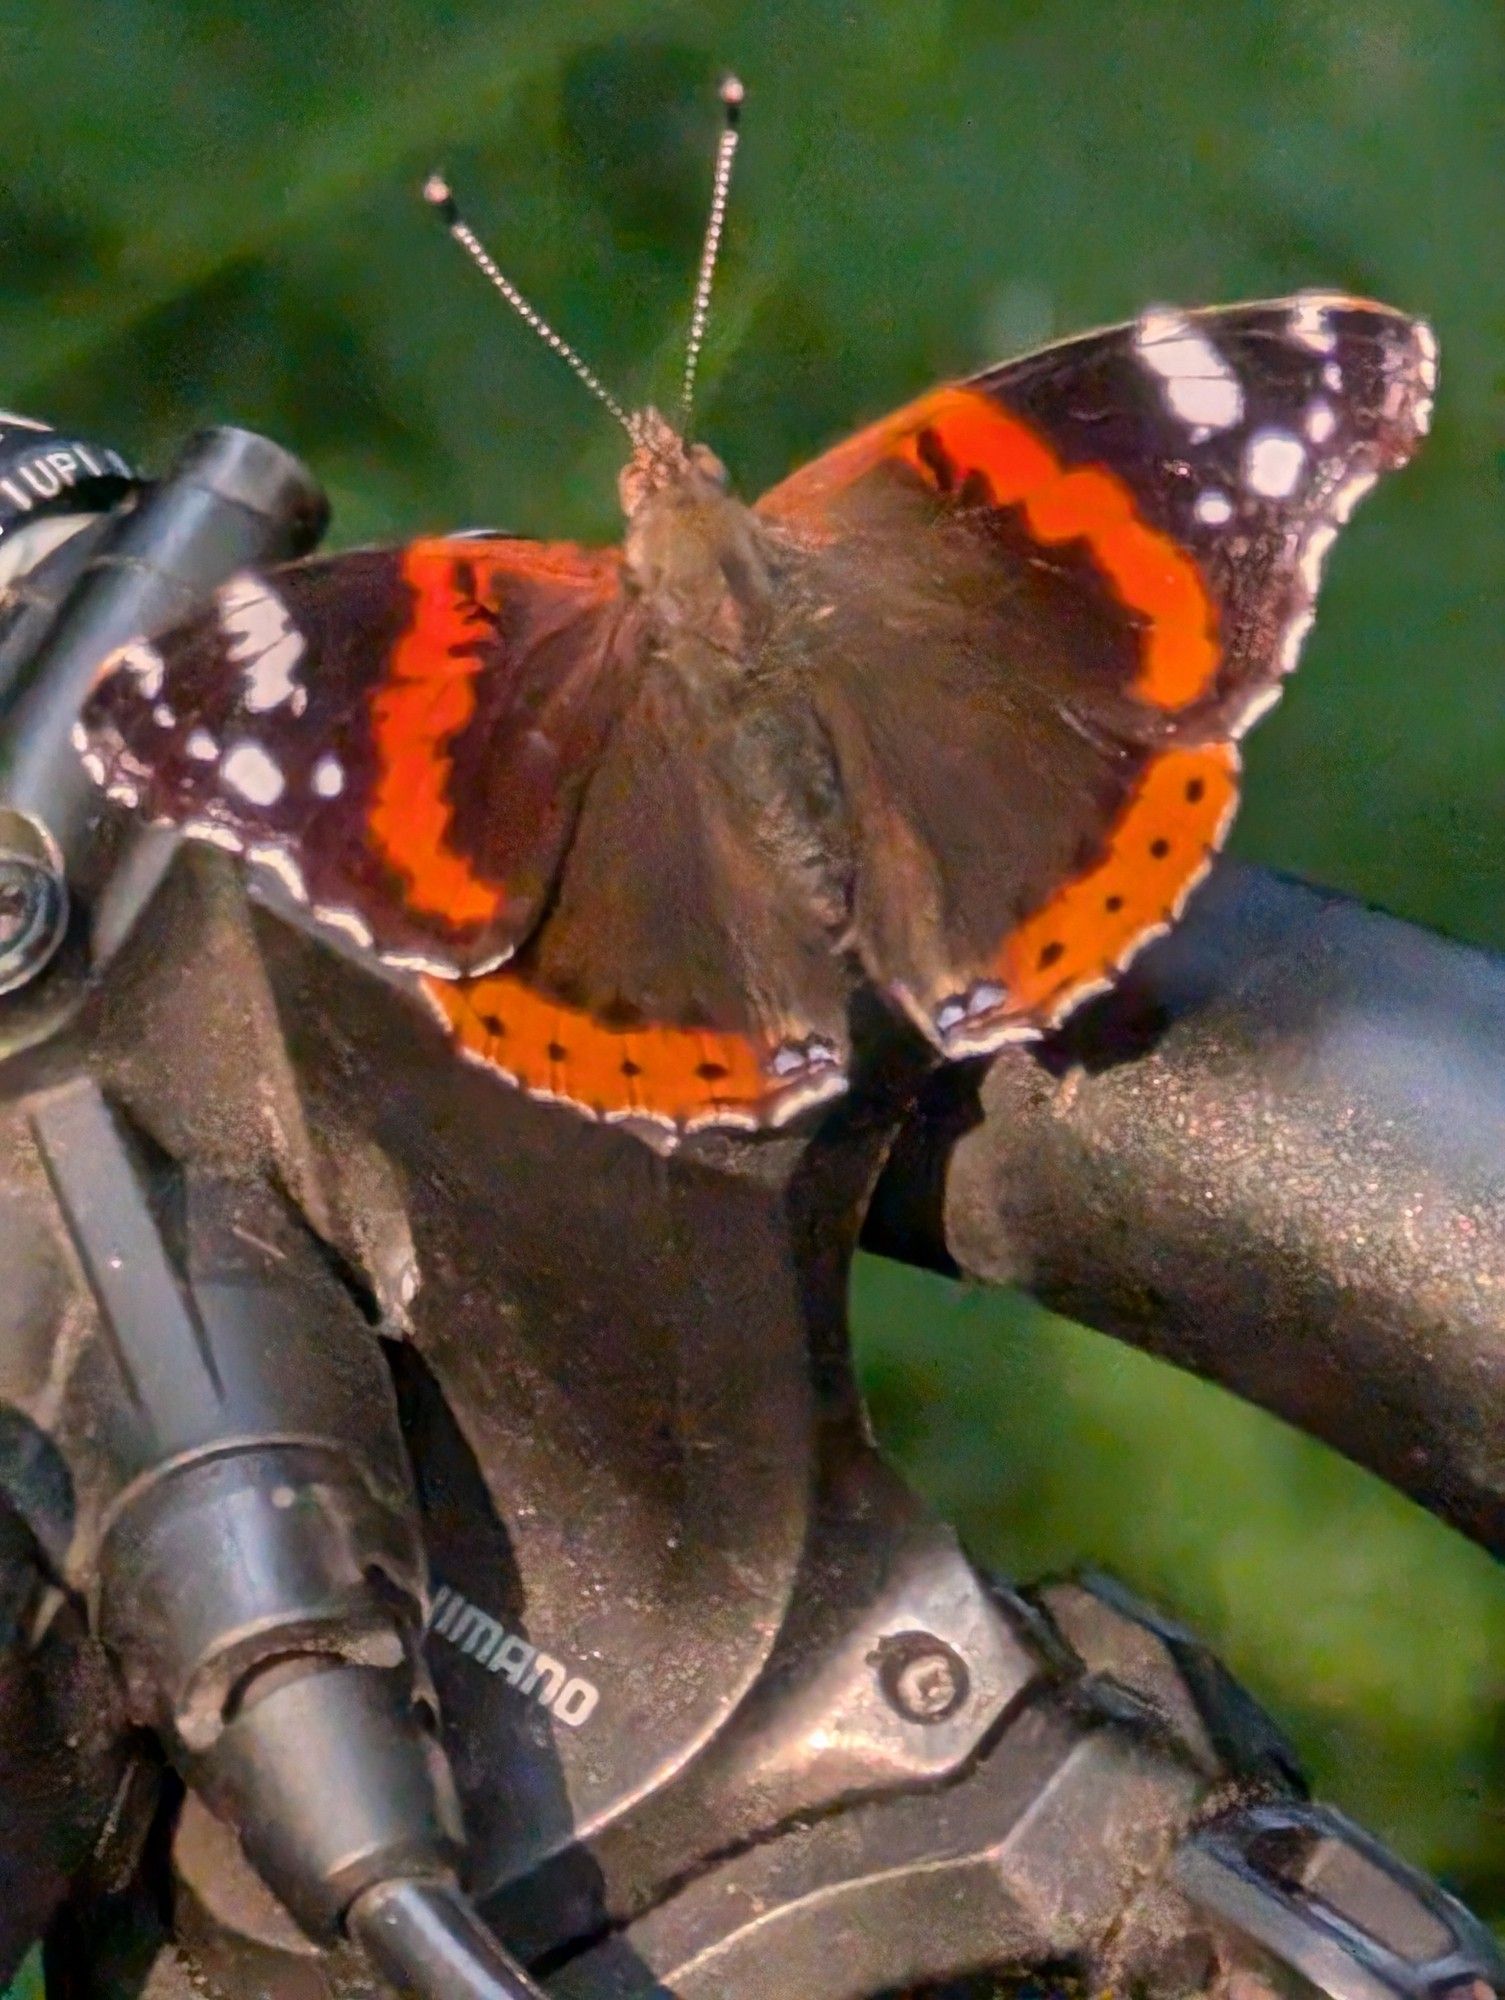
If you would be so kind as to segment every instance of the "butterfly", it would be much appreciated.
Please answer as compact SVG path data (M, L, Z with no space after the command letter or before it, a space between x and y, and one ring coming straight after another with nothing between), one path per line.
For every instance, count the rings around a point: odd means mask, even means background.
M629 416L589 378L629 431L622 545L605 549L484 534L344 553L229 579L205 614L162 638L125 647L103 668L75 735L89 771L113 799L268 869L314 922L407 973L463 1054L517 1087L670 1142L701 1127L776 1127L847 1086L853 994L874 988L950 1060L1047 1032L1174 921L1225 837L1239 797L1241 735L1273 703L1309 629L1324 558L1355 505L1426 433L1436 382L1436 343L1427 324L1367 299L1311 292L1211 311L1154 310L926 393L743 504L712 451L652 409ZM501 276L437 182L429 190L455 236L582 376L590 372ZM731 103L696 306L703 317L736 131Z

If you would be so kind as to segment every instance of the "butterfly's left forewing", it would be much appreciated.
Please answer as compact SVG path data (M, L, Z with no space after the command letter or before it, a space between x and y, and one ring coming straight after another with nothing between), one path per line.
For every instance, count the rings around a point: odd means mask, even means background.
M1406 461L1428 425L1436 349L1426 326L1363 300L1313 296L1188 315L1168 311L1059 345L929 396L859 434L773 489L758 505L804 579L780 643L802 666L834 745L857 826L856 941L872 977L896 996L947 1055L982 1052L1054 1024L1172 920L1224 837L1238 799L1238 736L1273 700L1309 626L1324 557L1355 504L1382 473Z
M106 662L78 725L85 765L113 797L156 820L236 851L272 872L318 922L377 951L387 961L453 976L501 963L531 932L553 884L588 779L609 730L633 636L616 554L563 544L462 537L334 556L228 580L207 613L152 643L134 642Z

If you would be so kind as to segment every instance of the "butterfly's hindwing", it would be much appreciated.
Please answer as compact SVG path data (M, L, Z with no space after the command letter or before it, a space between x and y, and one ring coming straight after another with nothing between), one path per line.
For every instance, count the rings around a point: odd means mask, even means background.
M844 1088L847 1065L847 973L819 916L794 881L767 866L747 793L723 767L727 738L707 721L680 677L659 661L649 661L592 778L548 915L508 972L447 989L431 981L429 994L471 1053L542 1095L561 1096L608 1120L630 1119L674 1133L711 1125L752 1127L779 1123Z

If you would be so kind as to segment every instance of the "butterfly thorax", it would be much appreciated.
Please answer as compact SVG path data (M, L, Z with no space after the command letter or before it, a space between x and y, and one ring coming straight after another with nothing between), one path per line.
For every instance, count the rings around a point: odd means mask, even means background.
M771 592L764 533L751 510L729 491L725 467L706 446L686 443L651 409L635 420L637 436L634 452L619 481L626 521L625 552L628 577L665 646L676 650L684 638L702 642L715 653L743 657L750 641L766 627Z

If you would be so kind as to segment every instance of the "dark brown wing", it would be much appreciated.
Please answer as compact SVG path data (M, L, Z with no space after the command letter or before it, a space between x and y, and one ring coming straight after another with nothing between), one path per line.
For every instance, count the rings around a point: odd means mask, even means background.
M501 539L455 538L335 556L228 581L210 612L153 644L133 643L106 663L79 724L79 743L89 769L115 798L270 868L319 921L373 948L387 961L452 975L503 961L535 926L575 823L581 794L620 706L634 638L617 552Z
M1341 524L1381 473L1406 461L1427 427L1436 375L1431 331L1383 306L1322 294L1299 298L1187 315L1159 310L938 391L847 441L764 496L757 511L785 540L796 585L774 646L802 669L834 745L856 822L856 940L872 978L895 994L947 1055L982 1052L1056 1022L1172 920L1227 830L1238 797L1238 735L1271 703L1309 628L1322 562Z
M651 657L588 787L554 902L538 931L506 972L455 985L428 982L428 994L470 1054L540 1095L558 1097L606 1119L635 1121L673 1136L705 1126L777 1125L845 1085L847 977L819 909L793 869L780 866L779 796L810 753L796 731L775 744L761 740L768 716L754 710L743 729L718 703L708 715L689 678Z
M649 660L615 553L519 541L459 538L341 556L230 581L207 616L151 645L129 645L105 665L80 724L80 747L92 772L116 799L269 868L317 921L426 976L423 988L467 1055L534 1093L672 1133L704 1125L775 1124L845 1083L844 978L810 910L762 859L743 791L717 765L728 731L706 728L681 681Z

